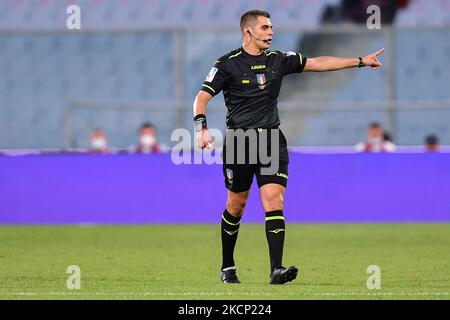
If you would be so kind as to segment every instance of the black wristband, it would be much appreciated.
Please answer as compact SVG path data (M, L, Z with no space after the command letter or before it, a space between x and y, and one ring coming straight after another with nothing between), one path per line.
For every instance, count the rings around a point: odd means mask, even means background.
M194 126L196 131L200 131L204 129L207 129L207 125L206 116L203 114L197 114L194 118Z
M358 67L360 68L365 66L363 62L363 61L362 57L358 57L359 61L359 63Z

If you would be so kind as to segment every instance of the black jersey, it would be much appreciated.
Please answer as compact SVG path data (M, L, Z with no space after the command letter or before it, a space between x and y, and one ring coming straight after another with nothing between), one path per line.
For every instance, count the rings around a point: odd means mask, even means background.
M280 122L278 112L277 103L283 77L288 74L302 72L306 63L307 58L299 53L264 50L260 56L254 56L246 53L242 47L219 58L211 69L202 85L201 90L205 91L215 97L222 89L227 110L226 124L229 129L246 128L274 128L279 126Z

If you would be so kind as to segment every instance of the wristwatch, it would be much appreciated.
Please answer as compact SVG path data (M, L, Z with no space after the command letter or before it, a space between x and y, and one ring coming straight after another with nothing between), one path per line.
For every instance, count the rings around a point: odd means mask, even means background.
M197 132L200 131L204 130L202 129L207 129L207 125L206 116L203 114L199 114L194 117L194 127Z
M362 57L358 57L359 61L359 63L358 67L360 68L365 66L363 62L363 61Z

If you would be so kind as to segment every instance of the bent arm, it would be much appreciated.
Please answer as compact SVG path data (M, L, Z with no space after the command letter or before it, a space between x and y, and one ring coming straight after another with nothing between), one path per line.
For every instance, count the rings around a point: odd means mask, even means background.
M200 90L194 101L193 106L193 111L194 117L200 114L206 115L207 106L208 102L212 99L212 96L208 93L204 91Z
M206 122L206 116L207 104L212 98L211 94L204 91L200 90L194 101L193 105L194 123L196 134L196 145L202 149L206 147L210 147L212 139L207 129Z

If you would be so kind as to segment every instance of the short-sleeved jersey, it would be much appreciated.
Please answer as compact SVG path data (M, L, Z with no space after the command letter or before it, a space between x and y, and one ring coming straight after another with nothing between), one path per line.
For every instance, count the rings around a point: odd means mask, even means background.
M222 89L227 110L226 124L229 129L246 128L274 128L280 125L277 103L283 77L289 74L302 72L308 59L300 53L265 50L260 56L254 56L246 53L242 47L219 58L211 69L202 85L201 90L205 91L215 97Z

